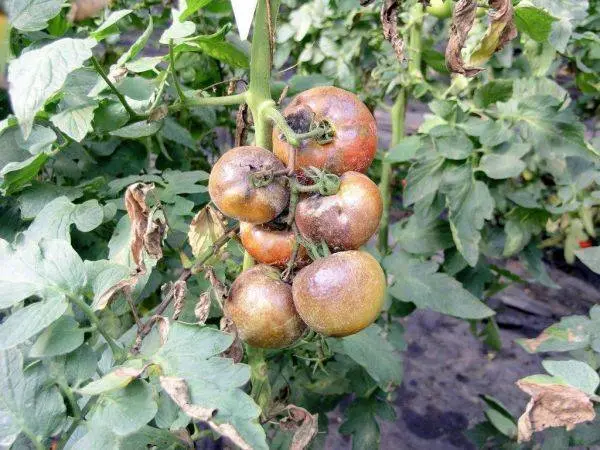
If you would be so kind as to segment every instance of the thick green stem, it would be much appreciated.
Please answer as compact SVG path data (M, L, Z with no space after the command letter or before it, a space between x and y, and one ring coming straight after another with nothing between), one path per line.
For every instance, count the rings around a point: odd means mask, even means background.
M170 60L169 69L172 76L175 87L179 97L180 101L185 104L186 103L186 99L181 87L179 81L175 68L175 64L176 58L174 52L174 46L172 38L169 43L169 50Z
M131 120L141 119L142 117L133 110L130 106L121 92L117 89L113 83L109 78L104 71L96 58L92 56L91 60L94 67L96 71L103 79L112 91L117 97L129 115Z
M383 209L378 236L378 246L379 252L383 255L387 254L389 250L388 238L389 232L389 219L391 199L392 165L385 156L382 165L380 182L379 186L383 202ZM405 126L405 117L407 97L407 90L403 87L398 94L398 95L390 113L392 132L390 147L397 145L404 136Z
M187 95L185 97L185 103L180 102L172 105L169 108L169 112L176 112L185 108L199 106L229 106L243 104L246 100L246 92L227 96L205 97L197 95L193 96Z
M418 1L411 10L411 14L412 22L409 33L408 52L408 69L410 76L418 80L422 79L421 65L422 59L422 25L424 16L423 5Z
M276 19L279 6L279 0L259 0L257 7L251 53L250 68L250 82L247 94L247 102L253 116L255 129L255 145L271 150L272 146L272 123L266 115L266 111L275 104L271 96L271 90L270 86L272 58L271 49L271 30L275 30ZM268 20L270 10L271 24ZM266 3L270 1L270 9Z

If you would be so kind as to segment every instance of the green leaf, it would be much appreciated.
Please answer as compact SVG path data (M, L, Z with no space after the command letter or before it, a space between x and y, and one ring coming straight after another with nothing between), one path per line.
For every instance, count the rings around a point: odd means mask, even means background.
M383 332L379 326L373 324L360 332L350 336L339 339L335 339L331 338L327 341L333 351L345 354L351 358L366 370L369 374L379 385L384 391L390 391L401 384L403 372L403 365L399 355L395 353L394 348L382 335Z
M86 434L74 443L71 448L75 449L98 450L146 450L153 447L159 449L165 449L178 448L186 445L178 437L167 430L160 430L156 428L148 426L144 426L135 432L125 436L117 435L112 429L95 424L89 428Z
M484 220L491 220L494 208L494 201L487 187L483 182L474 180L470 164L451 168L444 172L444 183L442 190L446 195L446 201L448 206L451 231L457 248L469 264L474 267L477 263L479 256L479 244L481 240L481 234L479 230L483 228Z
M175 170L167 170L163 173L163 177L166 184L165 189L160 192L160 200L166 203L173 203L176 201L176 197L181 194L190 194L207 192L207 186L197 184L197 183L208 180L209 174L203 171L191 171L183 172Z
M551 32L553 22L559 20L542 9L537 8L525 0L515 7L514 12L514 17L515 23L519 31L527 34L533 39L538 42L543 42L547 41Z
M116 66L121 66L132 60L140 51L144 48L152 34L153 30L153 20L151 15L149 18L149 23L147 27L143 33L136 40L129 48L126 52L121 55L117 61ZM159 57L161 61L164 57Z
M526 269L534 278L534 280L545 286L555 289L561 288L550 277L542 258L543 257L542 250L538 248L535 242L531 242L523 251L520 255L520 258Z
M144 365L142 359L135 359L127 361L123 366L116 367L109 373L96 380L90 382L78 390L79 393L86 396L94 396L122 389L128 385L138 377L144 371Z
M96 375L96 371L98 366L98 359L94 350L87 344L83 344L74 351L66 355L55 358L49 361L58 366L57 372L61 374L70 386L77 386L82 382Z
M39 48L22 53L20 57L10 63L8 72L9 90L12 106L23 132L23 136L27 138L31 132L35 115L52 95L62 87L69 73L82 66L84 62L92 56L91 50L97 43L92 39L83 39L63 38Z
M508 437L513 438L517 437L517 425L515 422L498 411L494 409L489 409L485 411L485 415L492 425L501 433Z
M411 302L421 308L427 308L445 314L468 319L481 319L493 315L494 311L488 307L465 289L457 280L443 273L436 273L439 265L432 263L423 263L415 259L411 259L406 254L396 253L385 258L383 264L389 274L393 275L393 281L388 292L395 298L404 302Z
M135 139L143 137L150 136L154 135L160 129L162 125L162 121L152 122L140 121L110 132L110 135L127 139Z
M403 138L398 144L390 148L388 152L385 155L385 160L393 163L404 162L412 160L418 150L421 148L422 142L420 137L415 135Z
M441 183L443 170L444 158L426 160L417 162L410 167L406 180L407 182L403 197L404 205L408 206L423 199L429 195L435 193L438 189Z
M435 148L439 154L449 159L458 160L466 159L472 152L474 148L473 143L462 130L443 125L431 129L430 134L433 138Z
M196 27L194 23L190 21L180 21L180 16L187 8L187 0L180 0L179 4L179 8L171 8L172 18L172 25L164 31L160 38L159 42L162 44L168 44L172 40L176 43L189 36L195 33Z
M212 2L214 0L190 0L187 2L187 6L179 16L179 21L183 21L200 9Z
M98 104L94 102L90 103L87 103L66 109L51 117L51 122L64 133L75 141L80 142L84 139L89 132L93 131L92 122L94 115L94 110L97 108Z
M35 242L44 239L59 239L70 242L70 228L73 223L81 232L88 232L98 227L102 222L104 218L104 212L97 200L89 200L81 204L74 204L66 197L62 196L53 200L42 209L24 234L27 241Z
M377 416L390 420L394 420L395 413L392 407L388 404L374 397L367 398L358 398L353 401L346 411L346 419L339 428L340 433L345 435L352 434L352 450L373 449L379 448L380 440L380 431L379 426L376 420Z
M600 274L600 247L591 247L582 249L575 252L575 255L588 267L595 273Z
M60 196L65 196L72 201L77 199L83 195L83 187L58 186L52 183L38 183L36 182L22 190L18 198L22 219L33 219L50 203Z
M242 364L235 364L229 359L217 356L229 347L233 341L232 336L211 328L187 325L176 322L171 324L166 342L151 359L162 367L162 373L167 376L183 378L189 387L192 404L217 411L212 420L218 424L230 424L250 447L261 450L267 448L265 433L258 421L260 409L241 388L248 382L250 375L249 366ZM190 347L189 343L194 341L195 345Z
M29 297L35 295L52 303L62 305L60 298L66 295L78 295L80 290L85 287L86 279L83 263L77 254L65 240L43 240L39 244L33 242L13 249L4 241L0 241L0 266L4 268L0 273L0 308L8 308ZM7 324L8 320L0 326L0 330ZM37 305L39 309L41 304L34 304L30 307Z
M160 131L164 138L182 145L193 150L197 149L196 148L196 143L190 132L187 128L185 128L178 123L172 118L165 118L164 125Z
M507 101L512 97L513 89L513 80L494 80L478 87L474 95L474 99L478 106L485 107L500 101Z
M595 370L587 364L583 362L575 360L557 361L559 360L543 360L542 364L545 370L551 375L564 379L568 384L577 388L590 395L594 395L600 383L600 378Z
M195 44L198 48L201 51L207 55L223 62L235 68L247 69L249 66L249 58L246 52L232 43L226 41L216 42L202 42L200 41Z
M8 18L11 26L21 31L26 32L36 31L44 29L48 25L48 21L57 15L60 11L63 4L63 0L6 0L4 7L8 14Z
M50 443L45 440L58 432L66 419L65 415L66 411L61 394L48 377L47 373L41 364L30 365L27 369L23 370L23 356L17 348L0 352L0 417L7 422L2 425L2 437L24 432L29 436L35 436L40 448L48 448Z
M28 184L38 173L47 161L48 157L47 155L42 153L31 157L21 162L15 162L7 164L0 173L2 177L2 185L1 187L5 195L10 195L18 191Z
M78 327L78 323L72 316L62 316L51 325L39 336L29 352L29 357L34 358L51 357L68 353L79 347L84 342L84 331Z
M112 34L118 33L118 28L114 25L119 21L130 14L133 11L129 9L124 9L111 12L104 22L94 31L89 34L99 42Z
M151 386L146 382L142 380L135 380L122 389L114 392L106 393L100 396L96 407L90 419L92 429L96 427L106 428L112 431L112 433L122 436L126 436L139 430L151 420L153 419L157 411L157 404L154 398Z
M393 237L404 251L415 254L432 254L440 250L449 248L454 245L450 228L448 223L436 217L424 219L415 213L404 224L401 222L394 223L391 227L391 232Z
M515 177L519 175L526 168L526 164L516 156L509 154L486 154L481 158L478 170L483 171L487 176L493 179L503 179Z
M547 328L537 337L533 339L520 339L516 341L529 353L550 352L560 352L577 350L586 348L590 345L592 338L598 334L597 330L600 330L600 321L597 317L591 320L585 316L569 316L561 319L559 323L554 324Z

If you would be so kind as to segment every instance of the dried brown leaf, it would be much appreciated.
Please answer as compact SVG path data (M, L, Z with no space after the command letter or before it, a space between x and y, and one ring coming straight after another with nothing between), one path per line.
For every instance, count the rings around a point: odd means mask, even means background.
M211 300L210 296L210 292L203 292L200 296L194 310L194 313L197 320L198 324L203 325L208 318L210 309Z
M171 288L172 292L174 307L173 320L177 320L182 312L184 306L184 302L187 291L187 286L186 281L182 280L178 280L173 283Z
M157 324L160 340L161 346L165 344L169 333L170 325L169 319L165 317L161 316L154 316L154 320Z
M445 53L446 65L451 72L465 75L470 77L475 75L484 69L474 67L466 67L462 57L461 53L469 32L473 25L476 16L477 0L459 0L454 7L448 42Z
M400 0L384 0L380 15L383 30L384 38L391 43L397 58L400 62L404 62L404 42L399 33L397 24L399 7Z
M217 424L212 419L217 410L202 407L198 405L191 404L191 401L187 384L183 378L160 376L160 383L162 387L183 411L194 419L206 422L214 431L226 437L243 450L252 450L252 447L242 438L234 427L227 423Z
M488 61L494 53L502 49L506 43L513 39L517 36L517 30L514 22L512 0L489 0L489 4L491 11L489 15L490 19L490 24L484 36L470 57L469 66L480 66Z
M192 220L188 232L188 240L191 247L193 255L198 258L204 255L211 250L215 242L225 234L226 230L225 225L218 214L212 206L208 205L198 212Z
M66 18L71 22L81 21L91 17L95 17L105 8L109 7L111 4L111 0L76 0L71 3L71 8Z
M234 339L231 345L228 349L221 353L221 357L222 356L226 358L231 358L236 364L242 361L244 353L243 344L240 338L236 327L233 321L229 318L225 316L221 318L220 325L220 330L224 332L229 333L234 335Z
M164 104L159 106L151 111L148 117L148 122L155 122L161 120L167 116L168 114L168 106Z
M131 251L133 259L139 273L145 273L146 269L143 259L143 251L145 250L149 256L155 259L162 259L162 242L167 230L166 220L159 209L155 209L151 210L146 203L148 193L154 189L154 184L135 183L127 188L125 195L125 204L131 223Z
M519 388L531 396L530 400L523 415L518 419L518 442L529 441L534 433L550 427L558 427L565 426L567 430L573 429L576 424L592 420L596 417L593 405L587 394L576 388L568 385L539 383L530 379L524 379L517 382Z
M306 448L317 433L318 429L318 414L312 415L306 409L293 405L288 405L285 409L287 410L288 416L280 420L280 428L285 431L289 431L294 433L290 447L290 450L302 450Z
M236 116L235 142L235 147L245 146L247 137L249 124L248 117L248 107L247 103L242 103L239 107Z
M92 308L97 311L106 308L121 292L125 295L129 295L137 282L138 278L137 274L126 279L122 280L111 287L102 293L98 299L92 304Z

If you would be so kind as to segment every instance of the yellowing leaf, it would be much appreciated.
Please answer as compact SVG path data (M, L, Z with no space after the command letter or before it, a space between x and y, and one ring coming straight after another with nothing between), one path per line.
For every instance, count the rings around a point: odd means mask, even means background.
M193 219L190 225L188 233L188 240L192 249L193 255L198 258L210 251L214 243L225 234L225 227L218 213L211 206L207 206L199 211Z

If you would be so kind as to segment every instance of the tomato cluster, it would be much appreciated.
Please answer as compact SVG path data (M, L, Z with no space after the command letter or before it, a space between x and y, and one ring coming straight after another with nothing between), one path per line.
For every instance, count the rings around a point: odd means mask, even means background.
M238 276L224 305L224 312L235 324L242 339L252 346L267 348L280 348L292 344L309 328L323 335L341 337L356 333L375 321L383 305L386 282L382 267L369 253L358 250L377 230L382 213L382 200L377 185L364 174L375 156L377 145L376 123L371 113L355 95L334 87L313 88L297 96L284 111L285 120L297 135L307 134L296 148L276 129L273 134L274 153L258 147L247 146L234 148L221 157L214 167L209 179L209 193L214 204L226 215L240 221L240 239L245 249L259 264ZM322 126L323 135L310 132ZM320 187L325 179L330 185Z

